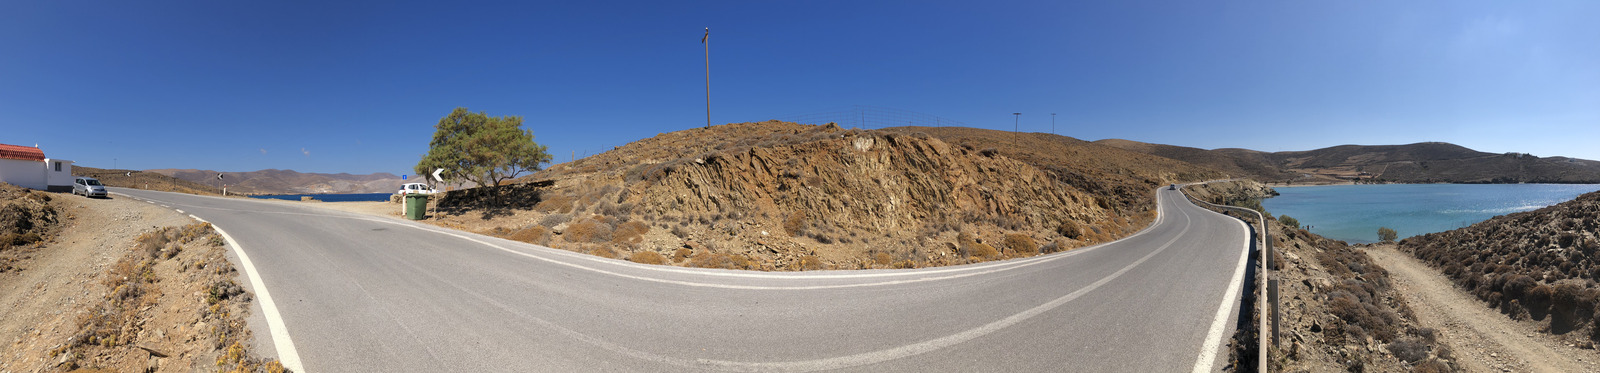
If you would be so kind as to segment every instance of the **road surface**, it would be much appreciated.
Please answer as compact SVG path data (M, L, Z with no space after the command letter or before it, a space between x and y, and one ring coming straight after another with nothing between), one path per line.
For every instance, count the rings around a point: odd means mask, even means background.
M784 273L699 269L635 264L399 220L282 203L114 188L116 193L179 210L220 227L241 257L233 258L259 299L250 324L264 355L282 357L288 366L311 372L484 371L1078 371L1174 372L1219 370L1226 360L1225 343L1233 329L1249 236L1242 222L1193 206L1175 191L1159 190L1159 218L1150 228L1121 241L1039 257L942 268Z

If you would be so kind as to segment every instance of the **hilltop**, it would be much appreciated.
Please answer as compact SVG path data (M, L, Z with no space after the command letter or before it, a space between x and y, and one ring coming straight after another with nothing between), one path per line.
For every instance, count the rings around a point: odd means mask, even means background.
M1317 183L1339 182L1458 183L1600 183L1600 162L1566 157L1539 157L1524 153L1485 153L1450 143L1430 142L1402 145L1345 145L1306 151L1265 152L1232 148L1210 150L1170 145L1152 144L1120 139L1105 139L1096 143L1183 161L1238 175L1242 175L1266 182Z
M226 174L224 181L230 193L251 194L302 194L325 193L376 193L393 192L406 182L398 176L387 173L376 173L363 175L314 173L303 173L290 170L269 169L249 172L222 172L210 170L180 169L154 169L145 171L197 183L214 186L218 183L216 176L220 173Z
M439 202L442 224L570 250L649 263L772 270L835 269L937 266L1032 255L1109 241L1141 229L1153 219L1153 189L1162 184L1220 176L1216 171L1059 136L1024 134L1021 147L998 146L1014 134L991 130L911 128L863 130L770 121L730 124L658 134L591 157L551 167L506 186L451 192Z

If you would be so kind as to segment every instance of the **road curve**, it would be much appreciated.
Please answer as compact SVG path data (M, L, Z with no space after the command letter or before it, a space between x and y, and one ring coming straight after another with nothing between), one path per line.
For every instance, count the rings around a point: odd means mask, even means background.
M1174 191L1158 191L1158 222L1136 235L1111 243L1033 258L928 269L773 273L640 265L394 219L272 202L114 188L116 193L180 210L220 227L248 260L255 293L270 290L273 310L253 313L251 324L264 354L289 353L308 372L491 371L1106 371L1150 372L1217 371L1225 360L1226 335L1231 335L1249 234L1239 221L1196 207Z

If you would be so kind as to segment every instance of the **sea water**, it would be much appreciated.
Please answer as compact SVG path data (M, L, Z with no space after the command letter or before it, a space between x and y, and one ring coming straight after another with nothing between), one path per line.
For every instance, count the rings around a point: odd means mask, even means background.
M1369 243L1378 241L1377 231L1381 226L1396 230L1400 238L1461 228L1500 215L1533 210L1567 201L1585 193L1600 190L1598 184L1388 184L1384 185L1354 185L1275 187L1280 196L1263 200L1262 204L1271 214L1292 216L1303 226L1311 226L1310 231L1328 238L1355 243Z

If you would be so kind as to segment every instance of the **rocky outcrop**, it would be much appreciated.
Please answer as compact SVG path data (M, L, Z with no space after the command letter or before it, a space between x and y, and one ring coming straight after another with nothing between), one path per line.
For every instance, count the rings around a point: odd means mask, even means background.
M1155 218L1149 200L1155 185L1171 176L1132 176L1134 172L1057 164L1050 170L1010 153L947 141L919 131L878 130L872 131L771 121L722 125L660 134L595 156L551 167L505 187L451 193L439 202L448 226L473 227L490 234L593 254L663 264L773 270L876 268L938 266L1046 253L1107 241L1134 232ZM1150 169L1149 175L1173 175L1177 172Z

